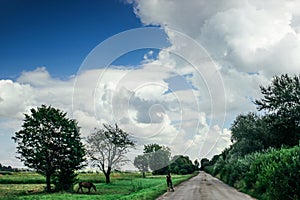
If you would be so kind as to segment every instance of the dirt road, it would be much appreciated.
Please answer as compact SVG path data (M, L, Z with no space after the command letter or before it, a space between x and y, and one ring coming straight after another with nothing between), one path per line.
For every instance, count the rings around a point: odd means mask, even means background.
M225 184L219 180L204 172L200 172L200 174L185 182L181 184L176 187L174 192L167 192L155 200L168 200L166 199L175 200L220 200L224 199L229 200L255 200L250 196L240 192L233 188Z

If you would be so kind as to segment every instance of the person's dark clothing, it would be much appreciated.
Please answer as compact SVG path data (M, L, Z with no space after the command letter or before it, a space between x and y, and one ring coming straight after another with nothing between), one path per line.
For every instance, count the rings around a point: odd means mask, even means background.
M171 175L169 174L166 176L167 186L168 187L173 190L173 186L171 178Z

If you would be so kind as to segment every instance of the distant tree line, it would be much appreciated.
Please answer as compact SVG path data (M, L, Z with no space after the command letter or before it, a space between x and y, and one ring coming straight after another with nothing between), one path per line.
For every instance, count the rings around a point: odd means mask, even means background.
M7 172L28 172L32 171L31 169L27 168L15 168L14 166L14 168L9 165L9 166L2 165L0 162L0 174L10 174L8 173L4 173Z
M5 166L0 163L0 171L6 171L11 172L15 170L10 166Z
M171 153L170 148L163 145L155 144L151 144L147 145L144 145L144 150L142 155L138 155L134 160L134 165L140 170L145 178L145 173L151 170L153 175L161 175L169 173L180 174L188 174L192 173L196 170L198 170L199 162L195 159L194 163L190 160L188 156L178 155L171 157Z

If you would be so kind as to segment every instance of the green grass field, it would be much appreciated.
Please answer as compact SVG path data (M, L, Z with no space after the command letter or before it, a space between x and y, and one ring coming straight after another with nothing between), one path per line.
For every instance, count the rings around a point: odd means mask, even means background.
M152 176L148 174L147 178L143 179L139 173L115 173L111 174L111 184L104 184L105 177L101 174L94 173L86 174L79 174L78 179L81 181L90 181L96 184L97 192L93 191L89 194L86 193L82 194L81 192L77 193L78 185L75 185L72 193L54 193L48 194L44 193L45 182L45 178L39 174L26 172L28 173L14 173L11 175L4 175L0 176L0 199L40 199L44 200L57 199L93 199L110 200L123 199L138 200L147 199L151 200L154 199L166 191L166 187L165 176ZM192 177L194 175L173 175L172 177L174 185L176 185ZM87 193L87 190L83 191Z

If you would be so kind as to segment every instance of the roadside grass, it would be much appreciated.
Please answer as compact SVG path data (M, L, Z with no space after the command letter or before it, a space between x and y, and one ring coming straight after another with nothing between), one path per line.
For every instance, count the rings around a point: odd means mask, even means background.
M81 181L91 181L95 183L97 191L92 190L90 194L87 194L87 189L84 189L84 195L81 192L77 193L78 185L75 185L72 193L52 193L50 194L44 193L45 184L32 184L25 184L20 181L20 177L16 178L12 176L23 176L19 174L9 175L14 181L21 182L18 184L3 184L1 180L4 176L0 177L0 198L5 200L12 199L39 199L43 200L58 199L90 199L113 200L119 199L126 200L147 200L154 199L166 191L166 187L165 176L147 176L147 178L141 178L140 173L115 173L111 175L111 184L104 184L105 177L101 174L91 173L89 174L79 174L78 179ZM172 178L175 186L180 183L194 176L195 174L191 175L173 175ZM32 174L22 177L25 179L41 181L38 177L32 178L37 174ZM25 182L29 180L22 180ZM9 181L9 178L5 179Z

